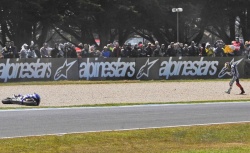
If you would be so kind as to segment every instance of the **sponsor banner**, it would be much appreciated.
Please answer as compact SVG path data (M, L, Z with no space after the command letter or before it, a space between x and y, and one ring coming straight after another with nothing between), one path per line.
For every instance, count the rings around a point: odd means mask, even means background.
M139 80L158 80L159 78L159 72L160 60L161 62L160 58L156 58L153 57L149 58L137 58L136 61L136 79Z
M225 72L225 67L224 67L226 62L230 62L231 64L235 64L235 63L239 66L237 66L240 77L241 78L243 78L245 76L244 73L244 65L245 65L244 61L245 61L243 56L237 56L235 57L229 57L225 58L221 57L222 58L216 58L219 62L219 66L217 72L218 73L217 78L231 78L233 77L228 74L229 73L225 73L226 71Z
M234 58L227 57L229 58L223 57L170 57L168 58L161 58L159 70L159 77L162 79L203 79L222 78L226 78L230 77L229 75L225 73L225 69L223 68L226 61L227 62L235 62L239 63L238 70L239 68L239 73L243 73L243 57L232 57Z
M148 58L85 58L81 59L73 58L59 58L23 59L0 59L0 82L34 81L61 80L122 80L126 79L149 80L156 80L161 79L165 80L176 79L202 79L225 78L232 78L226 72L224 68L225 62L237 63L239 72L241 78L250 76L250 61L243 58L245 57L235 56L237 57L174 57L158 58L154 57Z
M216 73L218 69L219 65L219 61L213 58L209 58L201 57L197 58L187 57L170 57L168 58L162 58L159 70L159 76L163 79L190 79L207 78L216 77Z
M84 59L79 59L79 77L80 79L89 80L108 80L106 79L112 80L121 79L119 80L126 79L134 79L135 75L135 58L82 58Z
M249 59L245 59L244 64L244 77L246 78L250 78L250 60Z
M49 80L51 76L51 68L52 64L51 64L50 60L46 59L1 59L0 62L0 81L3 82L11 82L24 81L43 80Z
M74 58L55 58L51 60L52 62L52 73L51 80L57 81L58 80L79 80L78 73L78 59Z

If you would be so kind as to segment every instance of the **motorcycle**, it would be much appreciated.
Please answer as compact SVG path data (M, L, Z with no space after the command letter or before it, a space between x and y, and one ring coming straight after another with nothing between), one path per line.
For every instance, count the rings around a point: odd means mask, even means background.
M39 106L40 102L40 96L38 94L34 93L35 94L19 95L15 95L12 97L8 97L2 100L2 103L5 104L17 104L21 105L34 106Z

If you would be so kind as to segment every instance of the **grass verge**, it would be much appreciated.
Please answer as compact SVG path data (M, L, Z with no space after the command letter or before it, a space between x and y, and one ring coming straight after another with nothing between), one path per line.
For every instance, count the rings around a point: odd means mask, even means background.
M218 125L198 126L182 127L168 128L150 129L126 131L97 132L91 133L73 134L69 134L57 136L39 136L19 138L0 139L0 152L3 153L21 152L38 153L78 153L82 152L89 153L118 153L139 152L143 153L152 152L156 153L159 152L178 152L187 153L191 152L208 153L212 152L215 153L236 153L234 152L246 153L250 152L250 123L244 123L240 124L230 124Z
M145 105L159 105L170 104L168 105L175 104L194 104L211 103L215 103L224 102L228 103L233 102L250 102L250 99L237 99L235 100L212 100L200 101L196 101L178 102L153 102L147 103L143 102L139 103L115 103L97 104L92 104L80 105L62 106L30 106L9 104L13 106L11 107L0 107L0 110L15 109L27 109L52 108L66 108L83 107L107 107L124 106L128 106Z

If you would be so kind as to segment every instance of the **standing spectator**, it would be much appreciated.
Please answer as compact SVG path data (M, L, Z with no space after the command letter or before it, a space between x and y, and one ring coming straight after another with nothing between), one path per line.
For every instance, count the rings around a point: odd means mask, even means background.
M114 56L112 55L113 53L114 47L112 43L108 44L107 45L107 49L110 53L110 57Z
M182 49L182 54L181 52L182 56L188 56L188 45L186 44L185 43Z
M122 53L122 57L130 57L131 55L132 50L131 45L131 43L128 43L128 44L124 49Z
M37 57L37 58L41 58L41 53L37 44L34 45L34 50Z
M34 45L30 45L29 49L27 53L27 57L30 58L37 58L37 54L36 56Z
M20 52L20 57L21 59L28 58L28 45L27 44L23 44Z
M139 57L146 57L147 55L145 48L144 50L144 45L143 44L139 44L138 53L139 53Z
M147 57L151 57L153 53L153 51L151 47L152 47L152 44L150 43L148 43L148 45L145 50L146 50L146 55Z
M160 56L164 57L165 56L167 55L166 50L165 44L162 44L160 48Z
M169 56L176 56L176 54L177 54L175 49L174 46L174 42L171 42L169 46L168 45L167 54Z
M101 56L101 52L98 50L96 50L94 46L90 46L89 55L91 57L100 57Z
M81 48L81 57L84 58L88 57L89 55L89 45L88 44L84 44L84 46L81 42L79 45L79 48Z
M199 55L205 57L203 56L207 56L206 49L206 43L202 42L204 43L201 44L200 51Z
M58 49L59 49L59 53L58 57L61 57L59 58L64 57L64 44L60 43Z
M160 47L159 42L157 41L155 41L155 45L156 49L158 47Z
M118 42L117 44L116 42L115 47L113 50L113 57L121 57L121 49Z
M111 52L110 51L107 47L108 46L104 46L102 53L102 56L106 58L110 57L111 56Z
M178 56L182 56L182 53L183 43L180 43L178 42L174 44L174 49L176 52L177 57Z
M160 57L161 56L160 53L160 48L161 50L160 45L156 45L156 47L153 52L152 57Z
M198 49L195 45L195 43L196 42L192 41L190 46L189 47L189 56L197 56L198 54Z
M49 58L50 57L49 52L49 48L47 43L44 43L42 48L40 49L41 57L42 58Z
M14 41L11 41L10 44L11 51L13 52L13 58L18 58L19 56L17 49L17 48L14 43Z
M2 54L4 58L14 58L15 56L14 52L12 50L9 42L7 42L6 41L5 46L2 50Z
M58 58L59 56L59 46L57 42L56 44L55 42L54 47L51 51L51 57L54 58Z
M217 57L221 57L226 56L224 54L223 47L224 45L222 40L218 40L217 42L216 40L215 46L214 55Z
M136 44L133 48L131 52L131 57L139 57L138 45Z
M206 44L206 47L205 48L207 56L212 57L214 53L213 49L208 41Z
M77 54L75 47L75 45L71 44L70 47L71 48L69 56L71 58L77 58L78 57Z

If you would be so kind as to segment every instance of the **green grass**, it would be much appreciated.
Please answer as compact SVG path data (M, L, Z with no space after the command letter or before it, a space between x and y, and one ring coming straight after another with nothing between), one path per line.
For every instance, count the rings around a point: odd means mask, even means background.
M227 103L234 102L250 102L250 99L241 99L239 100L214 100L198 101L176 102L154 102L144 103L146 102L138 103L116 103L98 104L92 104L80 105L62 106L32 106L16 105L12 105L12 107L0 107L0 110L15 109L32 109L37 108L35 109L42 108L66 108L83 107L109 107L124 106L128 106L145 105L150 105L167 104L195 104L210 103L227 102Z
M18 138L0 139L0 153L17 153L21 152L26 153L75 153L118 153L154 153L173 152L190 153L188 152L197 153L211 153L209 152L218 153L250 153L250 123L243 123L241 124L233 124L217 125L201 126L181 127L150 129L126 131L97 132L89 133L69 134L57 136L38 136L22 138Z

